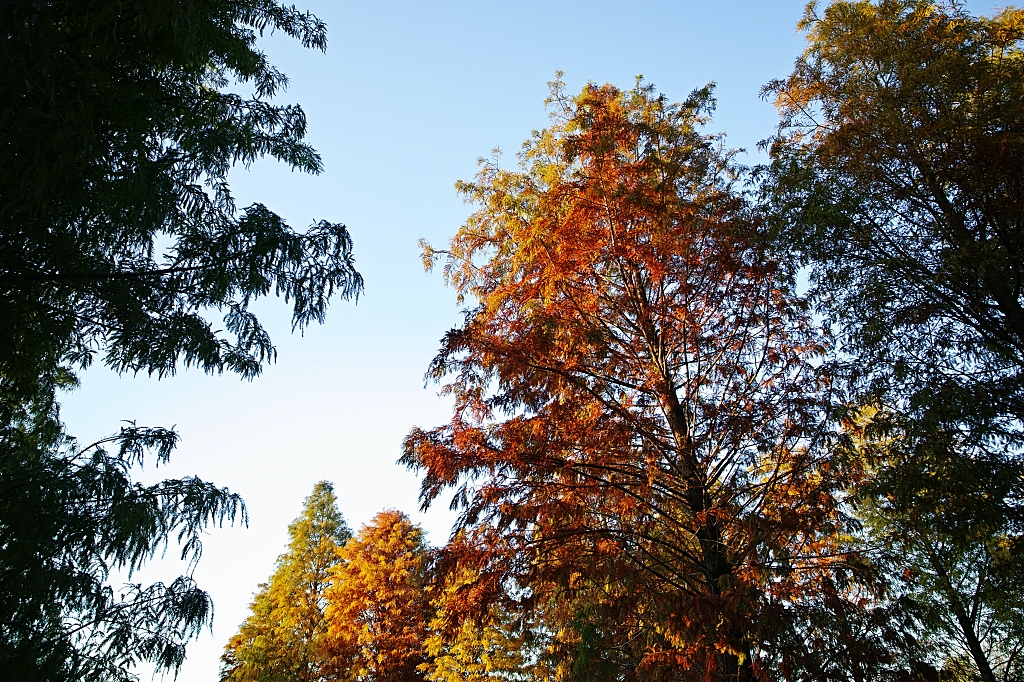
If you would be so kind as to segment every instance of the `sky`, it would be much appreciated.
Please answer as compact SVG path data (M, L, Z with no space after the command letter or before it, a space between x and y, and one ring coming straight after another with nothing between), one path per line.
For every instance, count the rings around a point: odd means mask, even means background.
M444 332L458 323L460 308L438 272L424 273L417 244L421 237L442 248L472 209L453 192L454 181L473 177L477 159L499 146L508 166L531 131L545 126L547 85L560 70L570 93L591 81L630 88L639 73L673 101L714 80L719 108L707 131L727 133L727 146L749 150L740 162L757 163L756 143L774 132L774 108L758 94L767 81L787 75L804 42L796 28L805 0L576 2L557 0L506 2L340 2L295 0L328 24L327 54L306 50L283 35L264 36L259 45L292 81L278 101L300 103L309 118L308 141L322 154L325 171L314 178L267 160L233 171L229 179L240 206L262 202L299 229L321 219L346 223L353 237L358 268L367 283L359 302L335 301L325 324L291 335L289 307L281 300L264 300L255 307L278 347L278 361L253 382L187 370L165 379L116 375L100 365L82 373L82 386L61 398L68 431L85 443L117 431L121 419L147 426L175 426L182 440L169 466L139 472L140 481L195 475L242 494L249 508L249 526L210 529L195 577L216 603L213 628L191 645L179 681L216 681L221 649L246 615L249 600L287 543L287 528L317 480L333 481L342 512L354 531L385 507L403 510L427 530L430 543L443 545L455 516L444 501L425 513L418 512L418 478L397 464L403 438L413 426L432 427L448 421L450 402L422 378ZM172 550L133 579L170 581L183 570Z

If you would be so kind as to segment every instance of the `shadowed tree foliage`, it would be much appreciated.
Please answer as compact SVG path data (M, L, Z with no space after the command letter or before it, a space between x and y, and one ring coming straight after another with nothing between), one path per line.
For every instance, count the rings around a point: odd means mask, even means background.
M276 568L268 583L262 584L250 605L251 614L228 643L222 659L221 681L228 682L313 682L324 679L326 667L323 639L326 630L325 611L327 607L326 593L332 571L342 560L340 552L351 534L338 508L332 485L321 480L305 500L303 514L288 527L290 540L287 552L278 558Z
M267 0L190 0L186 2L98 2L21 0L0 6L4 44L0 56L0 89L5 93L0 119L0 373L5 390L66 365L87 365L97 353L113 368L170 375L179 364L254 376L275 349L248 307L252 300L272 292L292 301L295 327L322 320L330 295L357 295L362 281L353 268L350 237L344 226L323 221L300 234L260 203L237 213L225 178L231 166L269 155L303 172L319 173L322 166L318 154L302 140L307 126L301 107L268 102L288 81L254 45L265 30L279 30L312 48L326 48L326 26L315 17ZM232 82L254 88L252 98L221 90ZM211 311L224 315L221 323L205 319Z
M7 427L0 442L0 453L5 465L0 483L0 596L0 678L12 680L61 680L86 682L133 679L130 671L135 663L148 662L161 671L176 671L185 657L185 643L213 618L212 602L187 573L168 584L128 584L116 591L106 581L112 570L130 574L176 541L183 557L193 568L201 553L200 535L207 526L246 517L240 497L193 477L146 486L131 481L130 469L141 465L147 452L154 451L157 464L166 462L178 438L173 431L126 426L120 433L83 448L59 431L52 419L36 430Z
M105 582L110 567L137 568L177 528L184 528L185 554L197 559L196 532L208 520L240 509L240 500L200 482L168 481L160 489L130 483L129 468L142 460L132 445L123 456L102 455L94 448L75 454L60 425L55 391L76 385L74 372L98 358L114 369L168 376L181 366L253 377L276 353L268 335L249 308L255 299L273 294L291 302L293 328L322 320L330 298L358 296L363 282L354 268L350 236L344 225L323 221L297 232L259 202L238 211L226 180L230 168L268 155L304 172L319 173L321 159L303 140L307 123L300 107L271 103L288 81L255 46L265 31L280 31L310 48L326 48L326 27L316 17L270 0L10 0L0 3L0 349L0 574L0 602L12 609L0 655L0 669L21 680L124 679L134 661L152 661L160 670L177 670L184 653L180 647L210 616L208 598L185 576L159 594L144 591L127 595L121 604ZM137 497L148 501L145 512L118 504ZM73 584L51 578L53 569L66 566ZM122 442L139 443L140 431L132 429Z
M770 141L771 163L765 170L765 206L777 247L809 267L813 301L838 331L842 372L851 399L851 444L871 473L857 497L877 546L891 552L924 613L941 655L954 662L973 662L973 673L985 681L1022 679L1024 604L1019 599L1024 551L1024 458L1021 454L1024 407L1024 89L1024 12L1010 7L989 18L972 17L960 3L884 0L810 5L802 23L809 44L790 77L768 85L784 118L777 136Z

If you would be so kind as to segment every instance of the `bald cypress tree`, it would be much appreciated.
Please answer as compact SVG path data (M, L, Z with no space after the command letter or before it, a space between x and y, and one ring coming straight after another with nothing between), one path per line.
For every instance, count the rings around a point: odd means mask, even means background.
M330 652L331 664L327 678L347 682L424 682L422 664L427 662L425 643L430 615L431 553L421 528L400 511L391 509L380 512L347 543L341 553L342 562L332 572L332 582L327 592L329 604L326 615L325 652Z
M305 500L302 514L290 525L288 550L278 558L275 570L268 582L261 585L250 606L251 613L228 643L222 658L221 681L226 682L304 682L320 679L324 661L318 642L324 629L325 593L332 568L341 561L340 549L352 535L338 507L332 484L321 480Z

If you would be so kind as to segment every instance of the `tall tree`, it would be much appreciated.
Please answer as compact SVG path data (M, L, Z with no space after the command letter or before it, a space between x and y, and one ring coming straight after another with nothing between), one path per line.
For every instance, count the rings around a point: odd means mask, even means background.
M0 648L0 668L20 679L124 679L133 661L152 661L159 669L176 670L184 654L152 644L162 638L177 647L211 616L206 594L195 590L187 603L144 592L115 606L106 580L110 565L135 568L165 542L169 529L184 528L185 554L196 557L197 530L218 510L241 510L238 498L191 480L167 481L162 489L133 485L129 466L140 461L132 445L122 457L69 447L56 405L56 390L76 385L74 372L99 358L116 370L168 375L184 365L254 377L276 351L249 304L271 292L291 301L294 327L322 320L331 296L357 296L363 283L354 268L350 236L343 225L323 221L299 233L260 203L238 212L225 179L230 168L268 155L305 172L320 172L320 157L303 140L307 123L301 108L270 101L288 81L255 46L264 31L281 31L311 48L326 48L326 26L315 17L271 0L187 0L180 2L61 0L0 2L0 371L0 592L0 602L16 610ZM67 567L72 580L50 580L54 567ZM80 665L105 650L90 673ZM120 621L112 631L96 609ZM254 88L251 97L236 93L246 85ZM129 515L121 500L138 502ZM179 584L195 588L187 574Z
M775 673L771 643L788 619L789 606L836 566L836 534L846 522L832 495L841 481L820 448L827 387L817 363L827 345L793 291L791 274L756 246L754 215L735 186L741 172L717 138L699 132L712 107L710 87L697 90L683 103L672 104L642 83L630 91L590 84L574 98L553 84L553 124L525 144L518 173L485 161L475 181L457 187L477 209L443 252L426 247L427 263L444 254L446 279L462 298L474 299L463 325L447 334L429 372L456 401L448 425L409 433L403 462L424 472L421 498L425 506L453 486L463 528L495 526L524 557L510 578L557 605L587 604L587 610L564 609L555 629L580 623L581 642L614 641L634 660L622 676L750 680Z
M261 585L250 606L251 614L225 647L221 676L222 682L314 682L323 679L327 661L324 653L323 638L326 631L325 612L328 604L326 594L333 570L341 561L340 552L351 534L338 508L332 484L321 480L305 500L303 512L288 528L290 541L287 552L278 557L275 571L268 582Z
M1017 555L1024 540L1024 458L1021 451L1024 432L1024 184L1024 12L1010 8L988 19L971 16L959 3L883 0L879 2L831 2L822 13L812 3L802 23L809 43L790 78L769 85L783 118L763 187L777 243L809 266L813 296L823 316L837 322L854 420L873 416L858 427L857 446L871 461L874 474L861 492L864 508L888 546L911 566L922 606L939 605L949 656L966 655L984 680L1019 676L1021 604L1004 598L1007 587L1024 581Z
M391 509L379 513L348 542L341 552L341 562L333 571L331 584L327 591L327 649L333 662L332 678L355 682L417 682L423 679L419 667L425 660L424 644L430 612L428 588L429 580L430 555L420 528L410 522L405 514Z

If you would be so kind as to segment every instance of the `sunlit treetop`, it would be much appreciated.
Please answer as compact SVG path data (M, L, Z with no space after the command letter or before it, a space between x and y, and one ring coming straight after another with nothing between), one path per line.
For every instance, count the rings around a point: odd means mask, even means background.
M709 86L674 104L642 81L630 90L590 84L574 97L552 84L552 124L525 143L515 170L484 160L475 179L457 186L476 209L444 250L425 246L427 264L443 257L445 277L459 295L474 302L461 325L447 333L429 372L456 401L450 423L429 430L414 429L406 439L403 462L423 472L421 498L426 506L450 489L464 530L498 529L493 552L523 555L493 570L554 605L558 628L579 624L585 640L615 647L631 672L655 678L666 670L695 679L747 678L757 666L774 666L771 654L759 648L770 627L788 627L775 610L782 595L797 601L820 590L845 520L834 499L840 475L822 475L830 463L822 442L829 389L820 360L829 344L792 288L792 273L759 245L758 216L742 193L741 171L719 139L701 131L713 104ZM607 616L616 625L593 632L577 608Z

